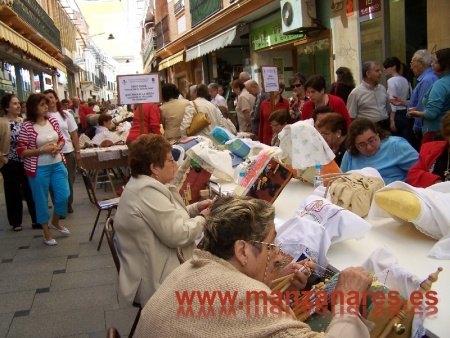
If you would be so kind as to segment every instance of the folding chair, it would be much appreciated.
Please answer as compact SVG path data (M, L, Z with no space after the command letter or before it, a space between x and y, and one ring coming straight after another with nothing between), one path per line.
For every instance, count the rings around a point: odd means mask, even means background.
M80 169L86 189L90 202L97 207L98 211L89 239L91 242L99 219L100 213L104 210L108 211L106 218L109 218L113 209L117 209L120 197L115 198L101 201L98 201L92 181L88 173L85 169L80 167ZM103 231L101 236L97 250L100 250L103 238Z
M103 231L103 233L105 236L113 258L118 274L120 270L120 262L116 248L114 241L115 232L114 227L113 225L114 221L111 217L109 217L106 222Z

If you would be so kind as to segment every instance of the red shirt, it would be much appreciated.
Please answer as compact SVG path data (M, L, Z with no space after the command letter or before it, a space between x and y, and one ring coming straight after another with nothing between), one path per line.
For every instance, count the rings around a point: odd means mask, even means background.
M146 134L150 133L157 134L161 134L160 127L160 112L159 108L156 104L152 103L142 103L142 109L144 121L142 121L143 127L143 133ZM126 142L130 142L133 141L141 135L140 126L141 123L140 118L139 106L138 108L137 106L134 112L133 123L128 136Z
M448 143L447 141L435 141L422 144L419 155L419 159L417 163L411 167L406 178L406 182L411 185L415 187L424 188L428 187L436 183L436 179L437 180L443 179L440 176L436 175L429 171L431 167L436 161L441 154L447 149Z
M263 144L271 145L272 135L272 130L268 119L271 113L270 100L269 98L261 103L260 114L259 130L258 135L260 142L265 143ZM275 103L275 107L274 110L285 109L289 112L289 101L281 97L279 101Z
M327 106L333 109L337 113L341 115L345 118L347 123L347 127L349 127L351 123L351 119L348 112L347 108L343 100L339 97L331 94L327 94L329 100ZM302 115L301 120L305 120L309 119L313 117L313 112L315 108L315 103L311 100L310 100L304 104L302 108Z
M79 111L78 114L80 119L80 123L82 127L87 127L87 115L91 114L95 114L95 113L91 107L82 105L80 103L79 107Z

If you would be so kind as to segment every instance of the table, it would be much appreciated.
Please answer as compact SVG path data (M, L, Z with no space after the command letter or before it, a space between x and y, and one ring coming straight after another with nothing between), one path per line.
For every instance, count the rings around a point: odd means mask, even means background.
M448 337L448 329L446 321L450 316L450 260L438 260L427 256L428 252L437 241L424 235L411 224L407 223L400 224L393 219L383 219L377 220L365 218L374 227L361 239L355 239L333 244L328 251L327 257L332 267L341 270L347 267L361 265L373 251L384 245L396 256L401 266L424 280L441 265L444 269L440 274L437 282L433 284L432 290L436 291L439 301L438 306L438 313L434 319L425 319L424 324L429 337ZM286 186L274 204L276 210L275 225L278 227L293 216L295 211L303 200L314 192L314 187L307 183L292 179ZM222 195L233 191L235 184L212 178L220 184L222 189Z
M82 149L80 152L81 157L79 165L83 168L89 171L91 170L94 171L94 189L96 188L99 170L113 168L128 167L128 147L125 145L115 145L110 147L104 148L92 148ZM110 183L114 193L116 193L116 190L109 174L107 175Z

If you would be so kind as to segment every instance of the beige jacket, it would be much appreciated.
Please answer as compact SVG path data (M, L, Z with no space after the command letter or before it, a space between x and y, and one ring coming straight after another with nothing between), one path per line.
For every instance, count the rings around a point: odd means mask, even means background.
M10 126L8 120L8 118L4 116L0 118L0 168L2 168L4 164L8 163L8 159L6 155L9 153L10 149L10 141L11 135Z
M320 337L364 338L369 336L368 329L357 316L350 318L341 318L335 317L331 322L325 334L311 331L308 325L295 319L289 314L285 312L285 307L271 304L264 308L263 294L272 292L266 285L243 274L229 263L205 251L195 250L192 259L178 267L165 281L146 305L141 314L136 333L136 337L236 337L269 337L273 338L290 337L299 337L303 338ZM199 293L204 298L205 290L209 292L211 304L200 307L197 296L191 297L191 306L186 305L188 300L182 301L183 291ZM231 293L229 299L237 293L234 303L220 301L216 293L215 299L212 295L214 291L220 291L224 296L227 291ZM255 296L249 296L247 292L254 292L258 295L259 305L256 305ZM258 316L255 308L258 308Z
M164 137L170 140L177 140L181 138L180 127L184 115L185 109L189 102L188 100L184 99L172 99L160 106L161 118L161 122L164 128L165 132Z
M143 306L164 280L179 264L176 254L176 247L182 247L186 258L191 256L195 245L194 241L201 236L205 220L202 216L191 217L198 214L196 203L186 208L175 186L164 185L149 176L141 175L137 178L131 178L127 184L121 196L117 212L114 218L114 227L116 231L116 240L121 266L119 276L119 293L128 303L137 302Z

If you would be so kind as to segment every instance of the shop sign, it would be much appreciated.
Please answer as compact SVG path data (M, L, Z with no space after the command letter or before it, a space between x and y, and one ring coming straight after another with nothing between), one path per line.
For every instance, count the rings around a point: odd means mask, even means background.
M298 39L305 37L303 34L295 34L283 35L282 31L282 27L281 18L274 21L254 29L252 29L250 35L252 50L255 51L290 41Z
M381 0L359 0L359 15L360 17L373 14L381 11Z

